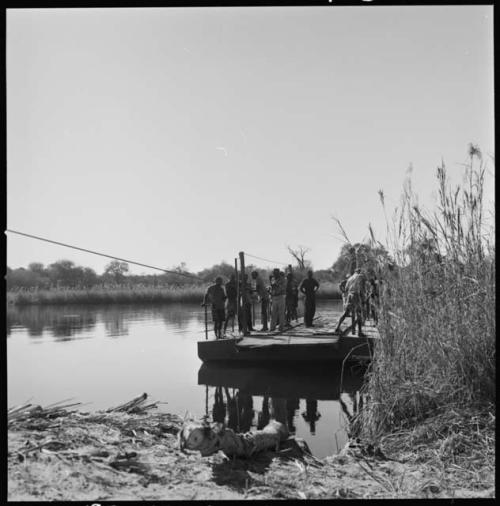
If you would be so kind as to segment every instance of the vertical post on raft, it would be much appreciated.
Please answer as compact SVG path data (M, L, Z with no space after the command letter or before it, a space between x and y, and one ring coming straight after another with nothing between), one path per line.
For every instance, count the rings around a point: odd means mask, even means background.
M245 281L245 267L244 252L239 252L240 264L240 275L242 290L246 290L246 286L244 285ZM248 331L247 322L247 318L246 312L244 307L242 307L241 316L243 335L245 336L249 335ZM243 301L245 296L243 291L242 296Z
M239 276L238 269L237 260L235 257L234 262L235 267L236 285L236 296L237 294L236 301L236 322L239 327L240 317L240 303L239 282Z
M205 303L204 307L205 325L205 330L206 340L208 340L208 315L207 306Z

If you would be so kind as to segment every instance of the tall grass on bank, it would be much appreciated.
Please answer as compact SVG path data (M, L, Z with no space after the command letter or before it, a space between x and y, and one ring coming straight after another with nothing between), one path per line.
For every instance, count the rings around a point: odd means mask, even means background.
M477 151L471 146L470 166L466 169L465 182L452 190L444 165L437 169L438 193L438 207L430 214L418 206L416 197L409 182L405 185L400 208L395 211L393 223L389 227L388 245L396 265L385 266L381 275L383 282L379 327L381 339L375 350L365 391L369 401L358 417L357 425L363 435L370 438L415 424L446 409L461 409L495 402L495 248L492 223L488 228L483 215L483 192L485 168Z
M58 288L50 289L23 289L7 292L7 300L9 304L21 305L78 304L149 303L192 302L201 302L206 290L206 286L197 285L150 287L138 287L133 286L102 287L102 286L85 289ZM326 282L321 284L317 295L318 299L331 299L342 298L337 284Z
M7 295L7 301L12 304L23 305L37 304L42 305L55 304L102 304L125 303L159 303L182 302L201 302L206 289L204 286L189 285L180 287L172 286L156 287L139 287L129 286L118 287L95 287L87 289L55 289L47 290L41 289L10 291Z

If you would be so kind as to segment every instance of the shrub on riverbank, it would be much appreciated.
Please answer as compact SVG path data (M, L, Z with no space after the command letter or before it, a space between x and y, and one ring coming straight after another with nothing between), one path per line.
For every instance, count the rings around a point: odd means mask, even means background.
M396 265L384 266L381 276L383 281L379 327L381 339L375 350L365 394L369 400L356 420L363 435L373 438L387 432L412 426L446 407L471 407L495 402L495 248L492 231L487 229L483 214L484 165L474 168L473 163L480 154L471 145L471 163L467 170L465 183L452 190L443 167L437 169L439 208L432 214L424 212L418 205L410 184L406 185L400 209L395 212L390 247Z

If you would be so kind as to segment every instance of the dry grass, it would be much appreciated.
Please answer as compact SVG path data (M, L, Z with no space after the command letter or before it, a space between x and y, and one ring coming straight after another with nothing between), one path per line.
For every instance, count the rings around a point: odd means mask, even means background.
M133 286L119 287L95 287L88 289L54 289L46 290L42 289L22 290L7 292L7 299L8 303L20 305L41 304L101 304L124 303L177 302L200 302L206 290L205 286L189 285L180 287L173 286L159 287L137 287Z

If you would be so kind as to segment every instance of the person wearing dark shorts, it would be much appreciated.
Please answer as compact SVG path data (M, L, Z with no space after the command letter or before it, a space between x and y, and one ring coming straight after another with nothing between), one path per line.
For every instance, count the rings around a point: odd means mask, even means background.
M209 303L212 305L212 317L214 324L214 332L217 340L222 337L222 326L225 320L225 306L226 294L222 284L222 279L220 276L215 279L215 284L210 286L208 288L203 300L202 307Z
M317 280L313 278L313 271L309 270L307 274L307 278L302 281L299 288L300 292L305 294L305 305L304 322L306 327L312 327L316 308L316 292L319 288L319 284Z

